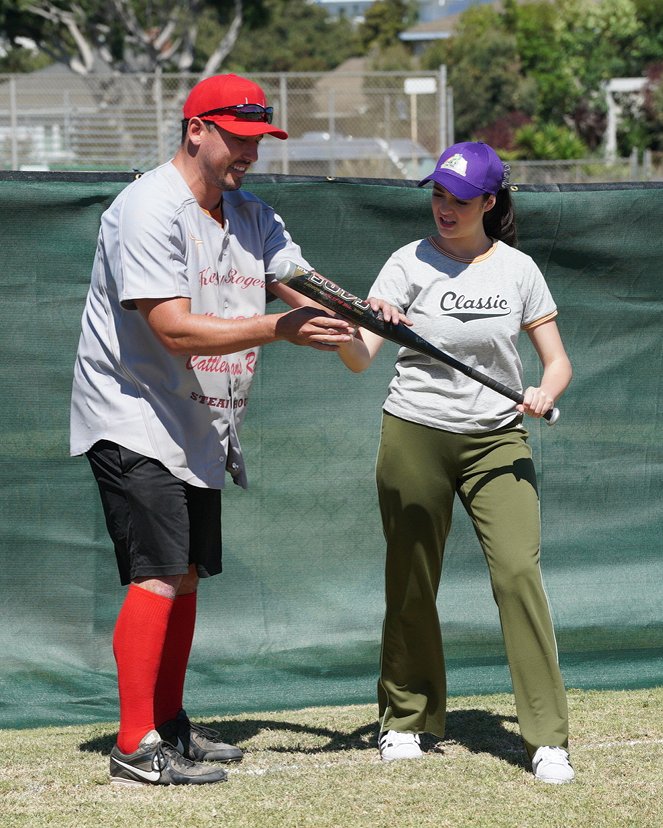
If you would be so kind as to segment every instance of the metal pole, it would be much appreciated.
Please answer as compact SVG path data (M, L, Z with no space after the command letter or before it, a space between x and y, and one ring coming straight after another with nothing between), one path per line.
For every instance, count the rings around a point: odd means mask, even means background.
M18 143L18 127L17 106L16 83L16 79L12 76L9 81L10 105L10 119L11 141L11 169L18 170L19 166Z
M74 157L72 146L72 133L71 120L72 116L69 90L65 90L63 94L64 116L63 120L64 144L65 157L69 159Z
M279 79L280 112L279 116L281 124L281 128L288 133L288 98L287 75L281 72ZM288 154L287 141L281 141L281 160L282 172L285 176L289 174L289 159Z
M438 107L439 111L438 140L439 145L438 154L441 154L448 145L448 137L449 131L448 126L447 87L447 68L444 64L439 66L438 73Z
M386 142L389 143L391 139L391 124L390 120L391 102L391 96L387 93L384 98L384 137Z
M336 160L335 147L337 138L335 128L335 91L333 87L329 89L328 100L328 124L330 140L329 141L329 150L330 154L329 161L329 169L328 173L331 178L336 177Z
M451 147L455 142L454 106L453 87L447 87L447 102L446 106L447 114L447 128L446 145Z
M155 69L155 75L154 92L156 116L157 142L157 152L160 165L166 161L166 153L164 137L164 118L163 95L162 73L161 66L157 65Z
M418 121L417 98L417 94L411 94L410 97L411 133L412 153L412 161L413 177L416 176L417 157L416 148L418 141Z

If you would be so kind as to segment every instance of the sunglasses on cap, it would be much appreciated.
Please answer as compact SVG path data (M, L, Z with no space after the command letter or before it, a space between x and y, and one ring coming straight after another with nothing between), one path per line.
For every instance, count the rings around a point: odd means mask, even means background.
M273 113L273 107L264 107L258 104L239 104L210 110L200 114L196 117L203 119L207 116L230 114L240 119L250 121L259 122L272 123Z

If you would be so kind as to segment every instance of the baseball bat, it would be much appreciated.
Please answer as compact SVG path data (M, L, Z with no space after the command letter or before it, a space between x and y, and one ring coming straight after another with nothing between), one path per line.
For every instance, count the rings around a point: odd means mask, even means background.
M346 291L331 281L311 270L307 270L291 261L284 261L277 266L274 273L277 280L311 299L345 319L397 344L438 360L502 395L519 404L524 402L523 394L503 384L497 380L447 354L419 335L409 327L401 323L385 322L380 315L373 311L369 303ZM559 419L560 413L558 408L552 408L543 415L550 426Z

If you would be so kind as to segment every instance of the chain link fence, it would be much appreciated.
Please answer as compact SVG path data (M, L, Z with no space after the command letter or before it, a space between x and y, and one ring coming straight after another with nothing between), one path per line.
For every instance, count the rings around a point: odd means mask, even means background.
M610 162L599 158L588 159L532 161L510 161L511 171L511 179L512 183L537 185L546 184L575 183L579 184L596 182L663 181L663 154L646 150L641 155L635 149L628 158L616 158Z
M453 101L443 66L436 73L414 73L349 71L325 73L273 73L251 76L262 86L275 110L275 122L290 133L289 141L263 140L254 173L363 178L416 179L428 173L442 148L453 142ZM191 74L80 75L52 67L30 74L0 75L0 170L72 170L119 171L146 170L172 157L180 141L181 106L189 90L199 77ZM603 181L661 180L661 160L646 154L641 163L636 155L607 164L596 159L559 162L512 162L512 181L528 184Z

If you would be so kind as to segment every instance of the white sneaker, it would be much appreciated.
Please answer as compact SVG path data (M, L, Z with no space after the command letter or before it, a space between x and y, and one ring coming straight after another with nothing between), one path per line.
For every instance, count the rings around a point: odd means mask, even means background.
M412 759L421 758L423 754L420 747L420 739L418 734L399 732L391 730L380 733L379 740L379 744L380 756L383 761L390 761L404 759Z
M532 759L532 770L536 779L547 783L558 784L571 783L575 777L574 771L569 761L569 755L567 751L560 747L543 746L538 748Z

